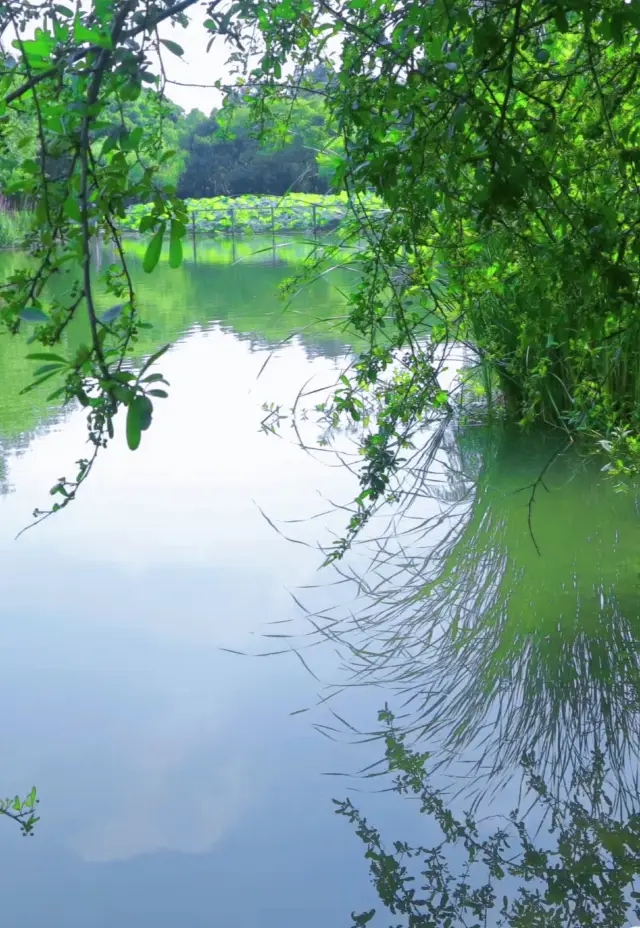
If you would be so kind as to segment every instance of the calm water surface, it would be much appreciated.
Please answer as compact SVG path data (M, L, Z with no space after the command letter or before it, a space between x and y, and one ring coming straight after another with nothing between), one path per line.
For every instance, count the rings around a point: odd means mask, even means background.
M412 527L399 575L397 547L380 567L385 594L359 598L360 622L351 623L352 589L334 585L315 545L344 528L344 512L307 519L353 497L357 483L329 456L304 452L286 422L279 438L259 431L264 400L290 405L303 383L326 388L338 375L350 349L339 329L349 272L320 280L285 315L276 288L302 258L303 246L275 250L232 265L231 245L199 247L198 262L144 276L132 242L134 274L154 327L137 349L142 356L168 340L177 343L160 365L172 386L135 455L116 440L70 510L13 541L57 477L69 472L84 449L84 414L47 408L43 394L15 395L30 379L24 346L0 339L1 547L3 569L0 694L3 717L2 791L25 791L38 784L42 818L34 838L22 839L9 822L0 823L0 864L4 887L3 914L7 925L62 928L205 925L325 928L349 923L349 913L374 903L357 840L331 810L331 797L344 795L349 784L322 774L360 769L380 755L376 744L360 744L338 723L328 739L315 726L328 721L326 708L312 708L328 683L366 683L340 695L340 712L361 728L371 727L385 698L407 702L412 728L469 761L485 761L486 727L502 741L506 705L513 710L508 752L493 744L492 762L508 765L533 736L552 764L559 764L562 744L585 733L615 742L620 770L633 769L639 704L637 655L640 525L634 495L616 496L592 468L561 460L536 498L535 551L527 523L527 496L518 493L548 456L546 448L521 447L510 437L454 436L436 468L436 483L415 504L424 528ZM290 593L302 587L313 609L334 608L344 641L374 644L386 660L363 667L334 645L305 652L316 681L280 634L306 630ZM410 838L417 827L410 810L392 797L368 794L361 800L393 837ZM275 520L302 520L281 529L309 545L293 544L274 531L259 510ZM512 808L515 786L500 798L501 812ZM0 263L6 273L21 257L4 254ZM289 652L268 658L238 656L271 650ZM236 244L248 253L263 246Z
M266 650L257 636L298 612L287 591L318 579L319 551L286 542L270 528L255 504L276 519L303 518L326 508L319 495L348 496L352 483L341 470L328 468L300 450L285 427L282 439L259 432L262 401L288 402L311 375L319 385L330 383L347 348L325 326L319 335L313 318L341 312L342 299L334 286L318 285L304 307L304 334L277 348L294 327L283 318L276 285L293 267L260 260L230 267L226 253L218 250L175 273L163 266L152 280L136 270L144 302L154 316L153 344L141 346L141 353L173 338L178 340L162 369L173 386L138 454L129 454L120 440L100 464L79 506L13 541L35 505L46 502L49 487L84 451L82 411L61 414L29 396L14 398L29 376L24 347L2 343L5 400L1 407L4 495L0 504L0 541L3 557L1 704L5 712L3 787L10 791L37 783L42 799L42 826L34 839L22 839L15 828L0 828L0 863L8 894L3 917L13 926L265 925L327 925L344 917L367 892L355 841L330 811L334 785L322 772L346 767L350 759L293 712L313 699L318 685L294 656L245 660L220 649ZM300 530L314 542L323 525ZM258 382L257 375L271 349L274 353Z

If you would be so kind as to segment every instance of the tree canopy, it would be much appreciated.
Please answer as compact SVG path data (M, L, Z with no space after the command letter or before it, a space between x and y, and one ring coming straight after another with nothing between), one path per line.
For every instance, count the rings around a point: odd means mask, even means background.
M318 153L322 151L328 131L325 109L321 97L301 97L291 103L285 100L277 102L268 124L255 127L251 105L230 98L226 107L197 122L192 117L189 131L184 133L181 148L186 163L177 183L177 192L182 197L189 198L251 194L269 194L282 195L291 190L298 192L323 193L328 190L328 178L319 173L317 159Z

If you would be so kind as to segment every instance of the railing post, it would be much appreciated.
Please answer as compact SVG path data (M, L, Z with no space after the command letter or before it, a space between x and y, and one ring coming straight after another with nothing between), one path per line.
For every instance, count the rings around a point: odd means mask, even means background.
M276 252L275 229L275 210L272 204L271 208L271 219L272 241L273 264L276 265Z
M317 234L317 206L314 202L312 205L312 216L313 232L314 238Z
M194 264L197 260L196 243L196 212L192 210L192 220L191 224L192 228L192 240L193 256Z

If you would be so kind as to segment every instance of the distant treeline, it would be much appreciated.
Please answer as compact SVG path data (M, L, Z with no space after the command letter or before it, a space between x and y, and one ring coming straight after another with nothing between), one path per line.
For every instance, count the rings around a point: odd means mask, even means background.
M328 178L319 167L318 156L325 144L327 129L322 99L301 97L293 104L285 102L278 103L278 110L291 109L287 135L261 141L257 139L250 108L244 103L214 112L208 117L196 110L184 116L177 111L176 116L180 153L183 159L182 169L177 182L177 192L181 197L196 198L250 194L282 195L288 191L307 193L326 193L329 189Z
M315 91L300 90L293 101L282 98L272 104L272 111L261 114L260 140L255 115L246 99L229 95L223 105L206 115L197 109L188 113L153 89L141 89L136 98L112 103L101 128L94 135L94 154L96 158L106 157L116 149L125 153L137 149L140 136L148 151L148 163L158 163L158 153L166 155L160 170L159 181L174 185L180 197L197 199L248 194L281 195L287 192L312 193L329 193L333 141L325 110L323 88L326 84L326 74L318 73ZM37 134L32 112L14 110L7 117L10 123L0 137L0 192L10 198L10 205L30 207L24 200L12 197L12 190L24 190L24 173L37 156L35 149ZM49 174L53 177L67 169L65 158L49 158ZM137 164L132 156L132 171L141 171L145 168L142 159ZM132 145L127 145L127 133L132 139Z

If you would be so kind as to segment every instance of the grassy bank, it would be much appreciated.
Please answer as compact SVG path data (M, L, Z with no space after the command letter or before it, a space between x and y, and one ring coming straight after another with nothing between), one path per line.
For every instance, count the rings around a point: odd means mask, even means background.
M14 246L19 246L23 244L25 237L31 226L31 213L24 211L17 211L0 210L0 248Z
M337 226L346 215L349 208L346 195L289 194L281 197L254 195L192 199L186 201L190 220L198 233L221 235L278 232L309 231L314 229L329 230ZM138 232L141 219L151 210L148 204L137 204L128 210L127 217L121 226L127 231ZM376 197L366 197L366 204L373 210L382 209L382 204Z

